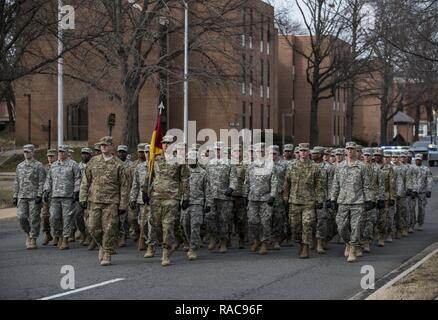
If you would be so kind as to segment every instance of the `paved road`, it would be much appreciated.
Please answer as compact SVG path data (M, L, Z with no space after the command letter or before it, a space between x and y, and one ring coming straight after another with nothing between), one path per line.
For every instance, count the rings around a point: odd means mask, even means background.
M415 233L410 237L395 241L384 248L372 247L373 254L362 257L358 263L348 264L343 256L343 245L334 243L328 253L323 256L312 253L312 258L307 260L298 260L297 255L297 247L285 247L279 252L271 252L266 256L250 253L246 250L231 249L228 254L210 253L205 249L201 249L199 261L192 262L186 261L184 252L178 251L173 256L173 265L166 268L161 267L159 257L146 260L134 248L132 242L128 247L118 249L118 254L113 257L114 266L100 267L97 260L97 251L89 252L74 242L72 249L67 251L60 251L52 247L42 247L35 251L24 251L24 237L15 220L0 220L0 299L37 299L64 292L60 286L61 275L60 270L63 265L72 265L75 269L76 289L117 278L122 278L126 280L62 297L62 299L267 299L346 299L360 291L361 267L365 265L374 265L377 279L394 269L432 243L438 241L438 185L435 183L433 196L429 204L424 231Z

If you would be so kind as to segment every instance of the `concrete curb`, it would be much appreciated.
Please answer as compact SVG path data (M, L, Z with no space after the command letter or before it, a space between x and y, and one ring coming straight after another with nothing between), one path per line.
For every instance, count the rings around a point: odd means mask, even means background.
M399 281L413 271L422 265L426 261L427 261L426 257L430 258L434 252L438 250L438 242L435 242L427 247L419 253L405 262L397 268L393 270L385 275L380 279L376 281L375 285L375 289L366 289L359 292L347 300L367 300L370 296L383 289L387 287L391 282L395 282ZM423 261L421 260L426 259Z
M8 208L4 209L0 209L0 220L12 219L17 217L17 208Z

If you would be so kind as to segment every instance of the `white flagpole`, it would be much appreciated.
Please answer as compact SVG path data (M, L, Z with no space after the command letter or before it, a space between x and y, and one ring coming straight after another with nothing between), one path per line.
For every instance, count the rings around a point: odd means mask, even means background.
M58 146L63 145L64 123L64 94L63 71L63 63L64 63L62 54L63 50L63 31L61 21L62 18L61 11L63 4L62 0L58 0L58 75L57 73L58 81L58 140Z

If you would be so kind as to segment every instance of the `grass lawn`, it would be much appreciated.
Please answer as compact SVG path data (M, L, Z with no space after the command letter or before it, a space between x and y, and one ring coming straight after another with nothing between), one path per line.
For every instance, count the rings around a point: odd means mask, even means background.
M13 189L10 188L0 189L0 209L7 208L9 208L13 206L12 198L13 194Z

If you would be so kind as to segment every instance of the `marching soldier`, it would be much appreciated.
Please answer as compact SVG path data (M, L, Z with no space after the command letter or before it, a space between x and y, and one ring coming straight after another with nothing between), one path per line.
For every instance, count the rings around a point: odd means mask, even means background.
M112 155L113 138L107 136L100 139L101 155L95 157L87 167L81 183L79 196L81 205L85 210L89 201L88 216L88 226L90 234L95 240L99 246L99 261L102 266L107 266L111 264L111 254L114 250L116 244L115 241L118 230L119 215L125 214L128 200L127 186L124 172L123 163Z
M320 170L316 164L312 163L309 159L309 143L299 143L299 159L289 166L285 178L283 195L284 199L289 205L289 215L290 223L293 227L295 235L295 239L300 245L299 258L309 258L309 248L312 241L312 228L315 222L315 209L323 209L323 192L321 184Z
M143 202L147 204L150 202L150 213L148 222L149 226L148 247L152 245L152 251L150 257L154 257L154 250L158 243L158 230L162 224L163 236L163 243L162 266L169 266L171 262L170 257L173 251L174 231L175 219L178 215L181 198L187 199L188 185L187 177L184 176L183 166L173 155L168 148L174 141L174 136L168 135L163 137L162 144L164 155L159 155L155 158L151 186L151 190L149 190L149 179L147 179L142 186ZM188 201L184 200L182 204L182 209L187 209L188 205ZM151 196L149 200L149 192Z
M423 230L422 227L423 226L426 212L427 198L431 198L431 194L433 179L431 171L427 166L423 165L423 158L422 154L417 154L415 157L415 163L418 169L414 178L415 183L415 187L414 191L413 191L418 199L418 212L417 219L416 230L421 231Z
M285 144L283 150L283 159L287 161L292 161L294 157L294 146L291 144Z
M347 142L346 146L347 154L346 160L338 164L335 172L331 195L332 207L338 210L336 220L338 227L338 232L342 239L346 244L344 255L347 257L348 262L355 262L357 250L360 245L360 221L364 210L368 211L374 208L374 204L371 197L369 177L363 164L357 158L356 144L353 142Z
M49 196L51 200L50 207L51 226L53 230L53 234L55 238L54 242L57 243L60 250L64 250L69 249L69 238L72 232L74 221L74 203L79 200L80 174L80 170L76 162L68 158L68 147L64 145L58 146L58 160L53 163L48 173L44 187L44 192L43 196L44 202L49 202Z
M255 156L254 162L250 164L247 170L244 185L245 194L248 200L248 223L249 237L253 244L250 251L255 252L260 247L259 254L264 255L268 254L268 245L271 240L272 209L277 195L278 185L277 175L275 171L275 167L272 161L264 159L264 143L259 143L254 146Z
M36 239L38 238L40 231L40 212L42 199L42 195L45 177L45 171L42 163L34 159L34 145L28 144L23 147L23 151L25 160L18 165L16 169L16 175L14 185L13 204L18 207L17 213L21 228L27 234L26 243L26 249L37 249Z
M407 162L408 164L406 188L407 188L407 211L408 209L407 217L407 221L408 233L413 233L416 221L415 209L416 203L416 199L417 195L414 191L415 187L415 180L417 175L418 167L415 163L412 163L412 154L408 152L408 158Z
M42 225L42 231L44 232L45 236L44 240L43 240L42 244L45 245L50 244L48 243L54 239L51 235L50 220L50 198L48 202L48 203L43 202L42 205L41 213ZM51 165L55 160L56 153L56 149L51 149L47 151L47 159L48 163L45 167L45 171L46 175L44 176L47 176L49 170Z
M128 194L129 194L132 182L133 172L137 163L134 164L128 157L128 147L125 145L119 145L117 148L117 156L123 163L124 172L126 177L126 181L128 188ZM119 228L118 241L117 245L120 247L126 247L126 238L129 233L128 212L119 216ZM127 212L130 209L129 206Z
M407 175L408 167L406 163L407 159L406 154L402 152L400 159L397 160L396 169L397 174L396 179L396 192L397 196L396 201L395 226L396 229L395 238L399 239L403 236L407 236L407 199Z

